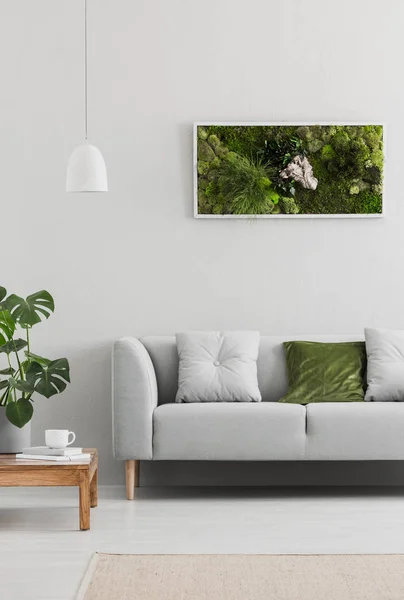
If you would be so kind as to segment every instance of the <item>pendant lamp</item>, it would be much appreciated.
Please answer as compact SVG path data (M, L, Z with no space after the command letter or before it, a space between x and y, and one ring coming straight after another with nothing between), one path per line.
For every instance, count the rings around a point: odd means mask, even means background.
M102 155L99 149L88 142L88 55L87 32L87 0L84 0L84 47L85 51L84 62L84 72L85 76L84 87L84 104L85 112L84 116L85 142L77 147L75 149L71 155L67 167L66 192L107 192L108 190L106 166Z

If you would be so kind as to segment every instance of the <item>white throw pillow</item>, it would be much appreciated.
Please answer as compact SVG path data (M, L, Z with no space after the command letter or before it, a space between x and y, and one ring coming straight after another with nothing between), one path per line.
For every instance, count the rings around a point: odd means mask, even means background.
M175 402L261 402L261 394L258 386L256 361L258 357L260 334L254 331L230 331L228 332L190 332L176 334L177 347L179 358L179 386Z
M367 360L367 390L365 396L365 401L404 401L404 330L393 330L365 328L365 333Z

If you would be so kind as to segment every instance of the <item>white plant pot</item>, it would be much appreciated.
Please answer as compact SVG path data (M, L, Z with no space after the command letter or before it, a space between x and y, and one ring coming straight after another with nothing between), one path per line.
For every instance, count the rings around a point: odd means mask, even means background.
M0 407L0 454L4 454L21 452L24 447L29 447L31 443L31 422L28 423L21 429L11 424L8 420L6 416L4 407Z

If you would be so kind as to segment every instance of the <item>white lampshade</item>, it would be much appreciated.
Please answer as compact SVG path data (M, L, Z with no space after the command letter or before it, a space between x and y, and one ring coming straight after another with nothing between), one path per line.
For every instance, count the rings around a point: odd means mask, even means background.
M101 153L98 148L90 144L86 143L77 147L73 152L70 157L67 168L66 192L108 192L107 174L105 162Z

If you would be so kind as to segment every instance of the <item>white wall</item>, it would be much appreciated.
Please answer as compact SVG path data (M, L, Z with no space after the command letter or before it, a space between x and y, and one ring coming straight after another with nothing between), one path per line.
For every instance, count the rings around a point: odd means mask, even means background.
M63 396L39 400L35 403L34 442L40 442L45 427L70 427L78 433L78 443L100 448L103 483L122 482L122 465L116 465L111 454L110 389L110 350L113 339L123 335L168 334L184 329L257 328L264 334L317 333L360 333L365 325L404 327L403 295L404 223L403 159L404 115L403 40L404 4L399 0L285 0L118 0L89 0L89 92L91 140L101 148L108 166L110 192L105 195L68 195L64 192L65 168L71 150L83 138L82 0L0 0L1 110L0 114L1 258L0 284L22 296L45 287L56 297L56 315L33 331L33 350L56 357L70 357L73 382ZM228 121L383 121L387 128L385 219L240 221L197 220L192 217L192 123L197 120Z

